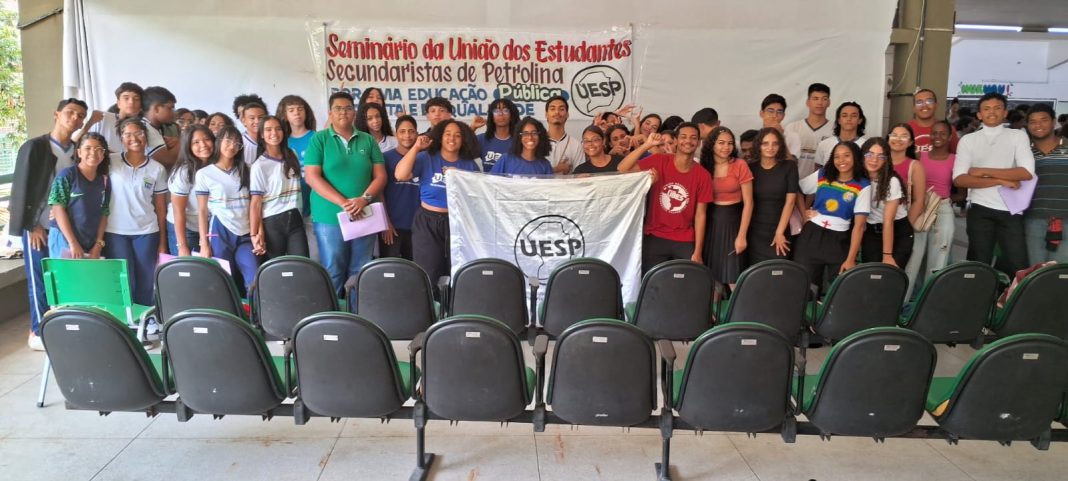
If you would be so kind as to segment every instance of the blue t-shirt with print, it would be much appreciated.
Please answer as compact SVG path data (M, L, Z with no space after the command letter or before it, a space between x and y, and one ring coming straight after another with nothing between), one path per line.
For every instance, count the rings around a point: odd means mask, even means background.
M553 175L553 170L552 166L547 159L541 158L530 161L526 160L521 157L508 153L501 157L490 171L490 173L497 174L522 175Z
M416 173L410 181L398 181L395 176L395 168L403 156L394 148L383 153L387 172L387 185L384 192L384 197L389 218L395 229L410 230L414 214L419 207L420 195L420 176Z
M513 143L510 137L503 140L491 135L488 141L485 135L479 135L478 139L481 151L483 170L487 172L491 171L494 166L502 156L507 155L511 150Z
M446 186L444 173L447 168L456 168L467 171L478 171L478 164L472 159L461 159L455 162L447 162L438 154L431 154L425 151L419 153L416 157L413 175L419 177L420 191L420 200L430 206L440 208L447 208Z

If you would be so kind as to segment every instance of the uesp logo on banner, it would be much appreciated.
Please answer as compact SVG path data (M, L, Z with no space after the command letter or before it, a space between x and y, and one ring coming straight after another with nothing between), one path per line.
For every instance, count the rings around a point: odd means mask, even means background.
M623 105L626 94L626 86L625 81L621 73L613 67L606 65L594 65L579 71L572 79L571 92L572 102L581 114L592 117L600 110L615 111Z
M553 268L561 262L585 255L585 242L581 228L570 218L559 215L542 215L528 222L518 233L514 245L514 252L516 264L528 278L535 276L542 282L546 282Z

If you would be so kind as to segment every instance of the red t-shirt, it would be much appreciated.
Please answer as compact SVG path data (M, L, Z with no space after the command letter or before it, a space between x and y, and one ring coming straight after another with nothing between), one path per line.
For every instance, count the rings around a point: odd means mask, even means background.
M930 136L932 128L920 126L914 118L907 123L912 128L914 137L914 142L918 156L920 152L927 152L932 149ZM950 153L956 153L957 144L959 139L955 128L951 126L949 145L949 149Z
M712 201L711 175L702 166L695 162L687 173L678 172L674 164L674 154L654 154L639 161L640 170L657 169L658 178L651 188L651 194L645 225L644 233L666 239L681 242L691 242L695 241L694 221L697 203L708 203Z
M727 174L723 177L716 177L712 174L713 202L726 204L727 203L736 203L742 201L741 185L753 181L753 175L746 162L740 159L734 159L728 162Z

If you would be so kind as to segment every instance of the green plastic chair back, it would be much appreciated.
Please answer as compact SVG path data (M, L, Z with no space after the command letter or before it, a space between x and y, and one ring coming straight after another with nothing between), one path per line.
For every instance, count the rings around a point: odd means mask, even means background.
M125 259L70 259L42 258L44 284L47 301L51 307L68 306L96 307L105 311L129 325L134 324L147 306L134 305L128 277L127 264Z

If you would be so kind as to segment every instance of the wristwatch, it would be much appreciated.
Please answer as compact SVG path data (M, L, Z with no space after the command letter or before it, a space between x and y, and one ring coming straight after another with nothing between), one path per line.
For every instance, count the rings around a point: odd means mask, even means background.
M369 194L365 194L361 196L369 205L373 200L374 198L375 197Z
M96 245L102 248L106 246L106 245L105 241L101 239L96 241Z

